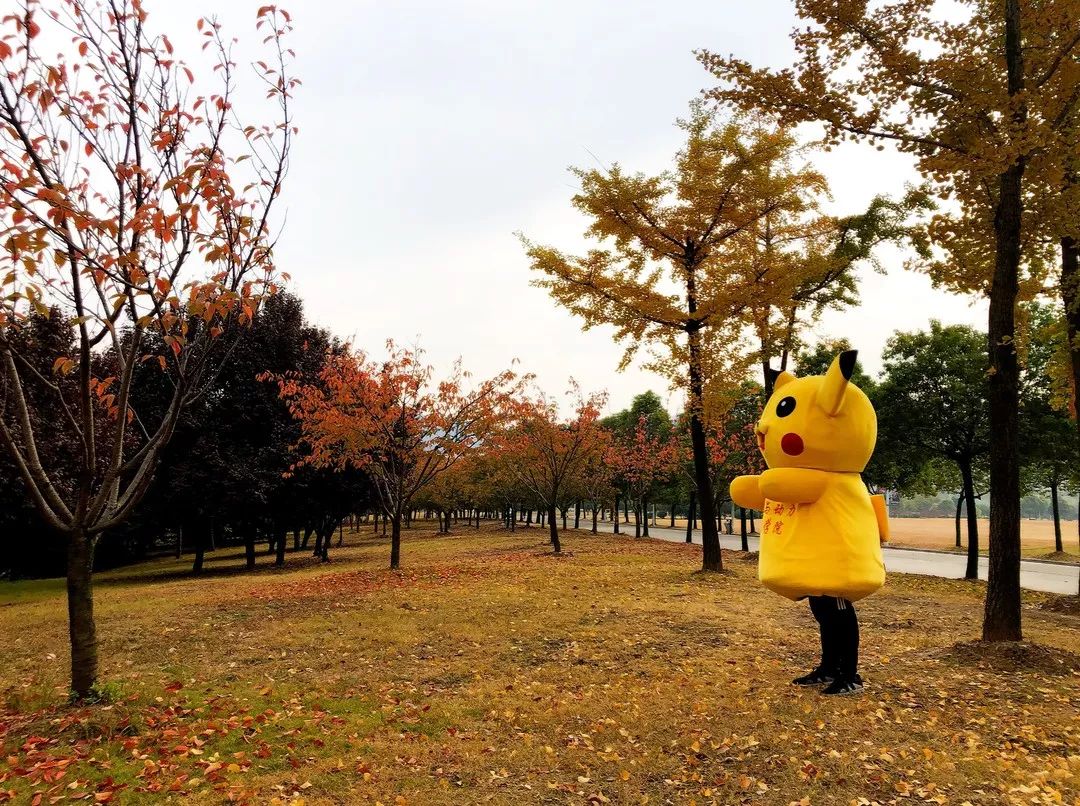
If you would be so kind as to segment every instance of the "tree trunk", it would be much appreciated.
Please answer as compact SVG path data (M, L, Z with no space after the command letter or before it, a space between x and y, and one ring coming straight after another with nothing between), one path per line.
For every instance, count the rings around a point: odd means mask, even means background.
M958 549L962 547L961 526L961 519L962 507L964 500L964 492L962 489L957 497L955 516L955 547Z
M745 515L745 510L742 510L741 527L740 535L741 543L741 550L745 552L749 552L748 533Z
M616 492L614 509L612 514L613 526L613 534L619 534L620 532L619 516L620 510L619 504L620 500L620 495Z
M293 533L293 539L294 551L299 551L301 546L300 528L294 528Z
M1058 495L1058 482L1055 480L1050 483L1052 513L1054 525L1055 543L1055 551L1061 554L1064 550L1061 530Z
M1015 314L1021 255L1023 158L1018 158L999 178L999 193L994 213L995 261L988 320L990 431L993 435L990 445L990 498L989 572L983 623L983 639L989 641L1017 641L1022 640L1020 572L1020 507L1018 442L1019 370L1015 344ZM1010 99L1024 92L1024 70L1021 40L1019 0L1005 0L1005 58ZM1023 125L1027 111L1020 105L1014 115L1015 123Z
M398 570L400 563L401 527L401 513L396 511L392 519L391 540L391 551L390 566L391 570ZM386 518L384 514L384 527Z
M332 521L327 519L323 525L323 529L320 554L319 559L323 562L329 562L329 557L328 553L330 544L334 531L334 525Z
M723 567L715 515L713 508L713 497L711 481L709 477L708 456L704 427L699 416L695 410L690 419L691 441L692 445L703 550L703 570L721 572ZM696 393L691 392L700 406L701 394L700 382Z
M568 515L568 507L561 509L562 527L564 531L569 527L567 527Z
M635 537L636 539L641 537L641 503L639 499L638 501L635 501L635 512L634 510L635 518L634 522L635 524Z
M193 574L200 574L203 570L205 550L208 542L212 542L213 538L213 526L211 522L207 522L204 529L203 524L199 524L196 533L196 537L195 556L192 569Z
M244 537L245 543L246 568L250 571L255 569L256 556L255 547L255 527L251 525L244 526L245 532Z
M649 528L650 512L649 507L650 505L647 499L643 499L641 504L642 510L642 518L644 522L643 526L642 535L644 537L650 537Z
M749 520L749 529L751 533L756 531L755 519L754 510L749 510L748 514Z
M748 536L746 510L745 508L740 508L740 531L742 540L746 541Z
M591 533L595 535L598 534L598 507L594 501L592 508L592 524Z
M670 519L670 524L669 528L674 529L676 526L676 510L677 502L671 502Z
M275 566L279 567L284 566L287 540L287 532L285 528L279 528L275 526L274 531L275 545L276 549Z
M574 526L575 530L579 529L580 527L581 501L579 499L575 504Z
M550 539L555 554L561 554L561 546L559 538L557 521L556 520L556 509L554 504L550 504L547 513L547 518L549 527Z
M689 494L689 499L687 523L685 543L693 543L693 527L696 517L696 502L695 491L691 490Z
M67 595L71 657L71 689L78 699L82 699L90 695L97 682L98 670L98 647L93 607L92 571L93 567L94 540L82 532L78 531L69 536L67 551Z
M963 484L968 532L967 560L965 572L965 579L978 579L979 541L977 515L975 507L974 488L972 473L970 462L961 462L960 467Z

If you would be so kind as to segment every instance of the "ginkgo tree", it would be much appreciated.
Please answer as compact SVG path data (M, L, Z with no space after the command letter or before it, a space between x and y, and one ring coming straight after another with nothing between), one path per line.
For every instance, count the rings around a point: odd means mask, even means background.
M95 545L102 533L120 524L144 496L183 410L199 397L227 358L234 338L280 281L273 259L275 202L279 199L294 135L290 98L297 82L289 73L289 14L270 5L258 10L256 24L268 55L253 66L255 80L266 94L265 121L245 117L235 101L239 73L231 57L232 44L215 21L198 20L211 70L186 66L165 34L154 30L140 0L26 0L0 20L0 224L4 252L0 256L0 437L41 517L66 538L72 689L81 698L91 694L97 679L98 649L93 612L92 573ZM21 333L31 317L53 311L72 331L74 349L55 355L51 374L25 358ZM136 410L133 395L138 367L149 361L168 377L170 396L157 416ZM37 447L43 431L57 429L69 435L76 448L64 456L43 456ZM31 384L46 392L47 408L35 409L26 389Z
M591 220L586 234L602 244L580 256L567 255L554 248L525 241L533 269L544 276L534 282L581 319L586 329L603 323L615 326L617 339L628 345L622 364L627 366L640 346L654 347L655 360L649 365L686 392L697 499L701 509L704 570L718 571L722 568L706 442L706 423L722 398L709 399L707 390L738 382L753 359L743 340L749 310L766 305L768 293L778 302L790 299L790 283L776 283L770 288L758 282L753 265L751 230L762 226L769 215L786 207L805 207L804 195L820 183L815 172L790 162L793 140L788 132L764 126L720 121L700 104L693 105L688 119L679 122L687 141L676 157L674 170L652 176L626 173L617 164L608 169L572 169L582 186L572 203Z
M445 378L436 381L433 368L424 362L423 350L404 348L388 342L386 360L374 360L362 351L345 351L330 355L317 380L294 374L276 377L280 394L301 426L304 451L298 456L297 464L340 469L351 467L365 470L377 490L382 510L391 523L390 569L400 568L401 522L419 495L492 436L506 416L506 408L530 379L508 370L474 385L458 360Z

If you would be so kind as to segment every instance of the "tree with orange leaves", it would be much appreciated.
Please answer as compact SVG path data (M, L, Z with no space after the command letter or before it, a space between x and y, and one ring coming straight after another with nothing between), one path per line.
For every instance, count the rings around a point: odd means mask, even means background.
M468 377L458 360L447 378L435 383L433 368L423 362L423 351L401 348L388 341L388 359L379 362L356 350L329 356L317 382L294 376L276 378L282 396L301 425L303 443L309 448L297 463L341 469L350 466L366 470L377 490L382 509L392 523L390 569L400 567L401 520L419 494L491 436L504 415L506 405L527 380L508 370L467 390Z
M598 392L585 398L575 386L576 399L573 414L566 418L561 417L556 403L541 393L532 398L523 397L512 404L508 426L499 433L499 444L503 452L511 458L506 465L522 484L546 509L551 544L556 555L562 552L557 523L557 507L562 498L578 477L597 457L605 443L604 430L599 422L599 413L606 401L606 395Z
M608 449L606 463L622 480L635 508L635 537L640 537L642 516L649 517L643 511L646 498L657 484L669 478L677 472L684 458L684 451L674 435L664 439L654 434L650 428L648 418L643 415L637 421L632 432L622 439L615 439Z
M203 393L228 355L237 334L279 282L273 259L272 209L281 191L292 140L290 55L283 42L290 29L289 14L267 5L256 16L270 56L254 65L256 79L266 87L271 113L268 125L245 124L234 106L236 70L219 24L200 19L206 49L217 57L214 71L201 79L178 58L167 36L152 32L141 0L26 0L0 21L0 224L4 246L0 275L0 437L41 517L67 539L72 689L78 698L91 694L98 675L91 571L98 536L123 522L146 493L183 410ZM22 333L33 315L53 310L72 329L74 350L55 355L51 374L37 369L24 354ZM158 414L136 410L134 393L140 366L149 361L168 377L171 393ZM66 456L44 456L37 449L45 429L62 429L77 447ZM49 407L35 411L31 386L45 391Z

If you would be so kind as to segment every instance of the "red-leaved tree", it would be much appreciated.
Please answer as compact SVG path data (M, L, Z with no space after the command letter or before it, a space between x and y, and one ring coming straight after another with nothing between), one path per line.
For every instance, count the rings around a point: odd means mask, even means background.
M615 439L607 450L607 464L623 482L629 495L635 506L635 536L641 536L641 516L648 517L643 511L645 499L657 484L669 479L678 471L687 454L674 434L665 439L650 433L649 418L643 415L639 419L633 431L624 439Z
M599 392L585 398L575 385L572 390L576 395L573 412L569 417L561 416L556 403L540 393L531 398L522 397L514 401L509 411L509 424L497 434L501 452L507 457L506 466L520 482L546 509L551 543L556 554L562 553L556 517L559 501L577 482L586 468L594 464L606 444L606 433L599 422L599 415L607 396Z
M93 693L98 663L91 576L95 544L101 534L122 522L145 494L182 410L200 396L226 359L235 335L276 285L271 212L281 190L294 130L290 115L289 51L282 42L290 28L289 14L266 5L256 15L269 55L253 67L268 96L269 123L242 118L234 103L237 70L230 57L231 45L215 22L198 20L214 68L200 77L176 55L167 35L152 32L140 0L27 0L0 21L0 219L4 249L0 262L0 443L9 452L41 517L67 538L72 689L80 698ZM73 350L56 355L50 371L28 360L20 334L34 313L61 316L73 331ZM168 399L138 405L139 373L149 370L168 375ZM45 436L61 430L74 449L50 454L38 450ZM32 400L48 400L39 410Z
M360 351L330 354L318 380L294 376L277 378L281 395L302 427L302 441L308 449L297 463L340 469L350 466L365 470L376 487L382 508L392 524L390 568L399 568L402 518L419 494L488 439L504 416L507 401L519 392L527 379L507 370L466 390L469 377L458 361L449 376L436 383L432 368L423 362L423 351L400 348L388 341L388 359L379 363Z

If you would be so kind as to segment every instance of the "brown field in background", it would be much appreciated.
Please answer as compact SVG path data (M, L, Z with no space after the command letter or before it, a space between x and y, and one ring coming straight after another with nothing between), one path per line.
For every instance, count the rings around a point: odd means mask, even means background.
M891 523L891 543L931 548L951 548L955 546L955 521L950 518L892 518ZM1053 522L1049 520L1022 520L1021 525L1021 540L1024 548L1052 553L1054 546L1054 533ZM1062 536L1066 553L1076 554L1078 549L1077 522L1062 520L1061 524ZM980 543L984 543L989 538L989 519L978 519ZM962 524L962 540L966 546L966 519Z
M948 550L955 548L955 521L951 518L894 518L890 519L891 529L890 545ZM1049 520L1025 520L1021 523L1023 555L1027 557L1044 557L1054 553L1054 535L1053 522ZM1061 520L1064 555L1054 555L1055 559L1080 559L1080 543L1077 520ZM989 521L985 518L979 518L980 551L985 554L988 545ZM657 526L666 527L670 525L669 519L657 517ZM962 523L962 540L965 550L967 539L965 519ZM685 529L687 521L683 518L676 518L677 528ZM734 527L738 533L738 521Z

